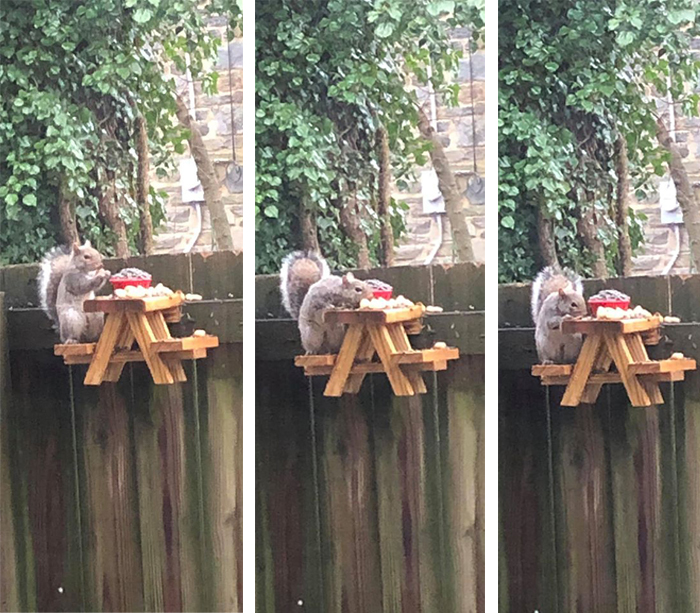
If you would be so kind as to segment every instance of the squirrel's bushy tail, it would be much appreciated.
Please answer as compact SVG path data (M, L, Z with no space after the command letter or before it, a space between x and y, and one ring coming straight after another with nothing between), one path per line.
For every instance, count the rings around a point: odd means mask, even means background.
M580 294L583 294L582 278L576 273L566 268L562 269L554 266L547 266L538 273L532 285L531 302L531 312L533 320L536 323L541 306L544 301L551 293L570 286L575 291Z
M280 273L280 285L283 306L294 319L298 319L302 303L311 285L330 275L328 264L320 254L313 252L295 251L286 256L283 261Z
M59 285L64 272L70 263L71 258L70 249L65 247L55 247L46 253L41 263L40 271L38 277L38 290L41 308L45 312L55 325L58 325L58 317L56 309L56 302Z

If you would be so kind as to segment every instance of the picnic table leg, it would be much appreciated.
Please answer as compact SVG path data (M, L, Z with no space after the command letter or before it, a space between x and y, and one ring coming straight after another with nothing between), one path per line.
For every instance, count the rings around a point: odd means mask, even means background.
M168 367L163 361L159 354L151 350L151 344L157 339L144 313L127 312L126 315L137 342L150 371L154 381L157 384L170 384L174 383L174 378Z
M375 352L369 332L365 332L362 337L359 348L356 355L356 362L359 363L370 362ZM345 393L354 394L358 394L364 379L367 373L357 373L349 375L345 388Z
M650 406L652 403L651 399L637 377L629 372L629 365L634 361L623 334L617 333L605 333L604 336L607 347L616 365L622 381L626 389L632 405L636 407Z
M367 325L368 329L370 333L373 343L387 374L393 390L397 396L413 396L415 393L410 381L397 364L393 360L393 355L397 352L388 329L385 325Z
M601 346L602 339L599 334L594 333L586 336L582 348L572 372L565 393L561 402L562 406L577 406L580 404L582 395L587 384L595 361Z
M649 360L648 354L641 334L633 334L625 335L625 340L631 355L634 362L645 362ZM638 379L648 394L653 404L663 404L664 400L657 381L645 379L643 376L638 376Z
M135 339L127 320L124 316L122 327L118 338L113 349L115 353L121 350L127 350L131 349ZM111 362L107 368L103 380L105 381L114 382L118 381L127 362Z
M155 335L157 340L164 340L172 338L166 323L163 311L154 311L146 314L147 319ZM166 354L161 354L161 357L169 369L175 381L184 383L187 379L181 360Z
M612 363L612 358L606 346L603 344L600 349L598 355L592 369L592 373L604 372L608 372ZM585 388L581 398L581 403L590 404L595 404L602 388L603 384L599 383L588 383Z
M403 323L391 324L388 326L389 332L395 347L398 352L407 352L412 350L410 342L408 338L407 332ZM426 393L427 389L422 374L418 371L410 368L404 371L416 393Z
M84 381L84 385L101 385L109 365L115 345L120 335L123 326L129 326L122 313L114 313L106 315L105 325L98 341L86 375Z
M338 397L342 395L343 391L362 339L365 329L364 324L351 324L346 331L341 348L337 357L328 382L323 395L327 396Z

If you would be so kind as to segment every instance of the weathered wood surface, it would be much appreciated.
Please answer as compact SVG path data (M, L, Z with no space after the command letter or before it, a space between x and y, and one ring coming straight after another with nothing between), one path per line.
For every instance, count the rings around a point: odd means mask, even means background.
M428 393L407 399L394 396L385 375L369 374L358 395L330 398L322 396L327 377L307 378L286 354L273 360L272 350L256 355L256 606L259 613L299 610L345 613L484 611L484 366L483 353L470 352L451 364L446 372L425 374ZM366 273L394 284L395 293L448 308L455 321L483 316L483 270L467 266L450 269L408 268ZM279 340L280 324L289 328L288 343L299 345L294 322L279 319L281 312L271 296L277 291L275 278L259 278L257 338L270 347ZM483 326L468 329L483 339Z
M700 609L700 566L698 552L700 472L700 375L696 372L687 373L686 381L660 384L665 404L633 409L621 384L605 387L595 405L582 404L575 408L561 407L563 388L543 388L527 370L533 361L525 358L513 365L514 356L525 356L532 342L532 329L503 329L499 345L502 357L499 377L500 611L576 611L599 612L694 611ZM627 279L613 280L609 285L626 292L645 307L680 316L687 323L663 327L666 337L656 350L666 355L673 351L682 351L689 357L698 359L700 277L678 278ZM504 286L500 300L508 311L502 321L528 326L527 287ZM593 282L594 292L601 288L599 282Z
M242 345L228 342L213 350L205 360L185 363L188 382L155 387L144 364L127 364L120 381L93 388L82 386L86 366L67 366L49 350L11 348L10 393L1 395L0 434L9 440L2 452L9 468L10 501L0 505L2 556L6 555L4 525L13 524L14 566L0 569L0 587L12 571L14 591L1 599L2 610L83 611L242 611L241 556L241 503ZM211 279L227 279L227 268L238 265L233 254L220 254L199 264L199 282L208 288L215 287ZM192 292L190 265L180 267L176 256L171 264L159 257L154 263L165 271L179 268L182 275L169 283ZM229 303L240 299L240 285L227 289ZM232 327L241 327L229 312L224 314ZM0 471L0 495L5 491L5 473ZM152 271L151 260L139 264ZM14 321L10 312L10 333Z

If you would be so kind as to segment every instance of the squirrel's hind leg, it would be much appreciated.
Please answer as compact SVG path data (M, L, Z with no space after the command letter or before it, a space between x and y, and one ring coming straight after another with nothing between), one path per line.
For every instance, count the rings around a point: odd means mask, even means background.
M59 330L62 343L69 344L79 343L87 326L86 315L82 310L74 307L70 307L62 310L59 314Z

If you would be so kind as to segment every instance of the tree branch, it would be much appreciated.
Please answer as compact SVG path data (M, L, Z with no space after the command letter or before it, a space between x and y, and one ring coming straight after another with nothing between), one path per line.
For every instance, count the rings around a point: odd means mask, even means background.
M181 97L176 95L177 115L180 122L190 133L189 140L190 150L196 164L198 176L203 188L205 201L210 213L214 242L218 250L233 250L233 241L228 220L221 196L221 190L214 167L202 138L201 133L196 125L191 119L187 106Z

